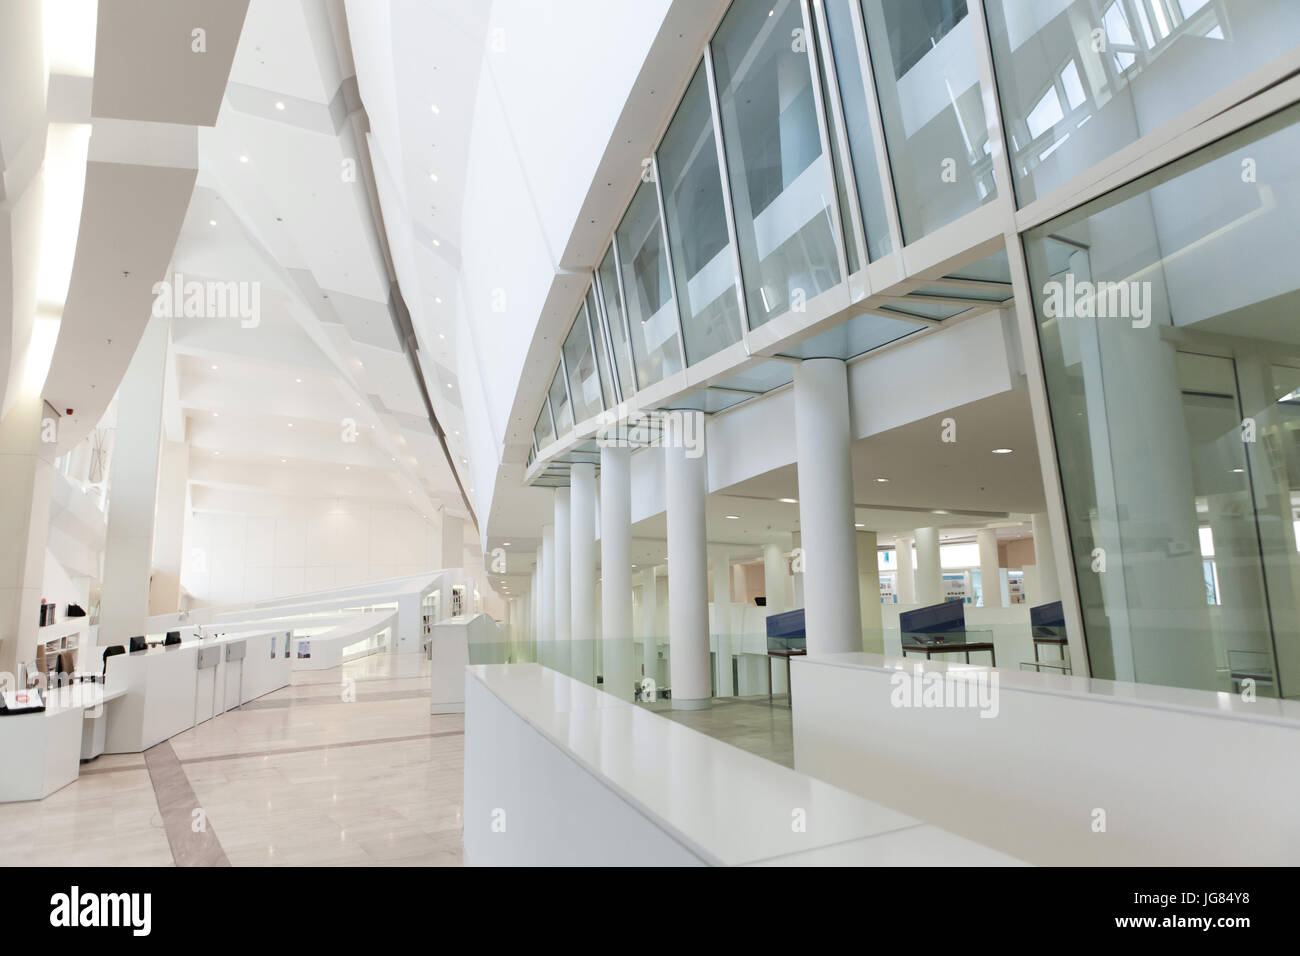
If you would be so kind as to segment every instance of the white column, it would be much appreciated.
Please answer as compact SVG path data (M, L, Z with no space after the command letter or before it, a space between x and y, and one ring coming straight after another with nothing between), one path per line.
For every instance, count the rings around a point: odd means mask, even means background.
M24 388L0 422L0 523L5 541L0 546L0 682L5 674L17 675L18 661L32 662L37 644L56 444L43 438L55 438L54 413L48 413L37 388ZM77 666L94 670L93 650L87 649L78 653ZM66 608L59 608L58 619L62 621ZM5 685L6 690L14 690L16 685Z
M705 505L707 490L707 467L703 454L690 455L686 448L676 443L666 449L665 460L669 602L670 679L674 709L696 709L707 706L711 696Z
M595 466L590 463L578 463L571 466L570 536L571 656L572 676L590 685L595 686L596 573L595 512L597 508Z
M861 650L880 654L884 654L882 608L881 604L879 570L877 551L878 537L875 531L858 531L856 536L857 546L862 638Z
M600 505L602 598L602 632L604 667L603 689L626 701L633 698L635 678L632 657L632 618L630 475L630 451L624 448L601 447Z
M655 567L645 569L642 597L642 621L643 637L642 676L653 680L659 686L657 641L658 631L658 588Z
M937 528L919 528L915 532L916 554L916 602L924 607L942 602L943 596L939 550L939 532Z
M555 668L555 595L554 524L545 524L542 530L542 554L539 578L539 650L539 662L550 668Z
M898 603L902 605L912 605L917 603L916 592L913 541L910 536L898 536L896 540L896 555Z
M780 545L776 543L769 543L764 546L763 556L764 560L764 578L766 602L766 614L769 615L790 609L789 582L785 556Z
M724 551L715 552L712 563L713 597L712 632L716 641L714 664L716 693L718 697L734 697L732 673L730 621L731 599L731 571L729 554Z
M798 465L800 533L804 557L804 590L808 654L862 650L862 625L858 573L858 555L854 523L854 502L846 363L838 359L821 358L802 361L794 370L796 444Z
M977 541L981 579L982 600L984 607L1003 607L1001 596L999 558L996 529L977 530Z
M153 548L153 568L150 586L149 615L173 613L180 609L182 557L189 458L189 447L186 442L163 442L159 474Z
M441 553L442 557L441 564L443 568L461 568L465 565L464 554L464 524L463 519L447 514L445 509L442 516Z
M555 668L565 674L571 674L571 568L571 493L569 488L556 488L554 494L554 614Z
M157 482L161 439L164 371L169 331L166 319L150 318L117 392L117 419L112 464L98 643L102 645L125 644L131 636L145 635L149 606L149 579L151 574Z
M1036 605L1059 601L1061 597L1057 565L1050 528L1048 515L1044 512L1031 515L1035 554L1035 592L1029 596L1031 604Z

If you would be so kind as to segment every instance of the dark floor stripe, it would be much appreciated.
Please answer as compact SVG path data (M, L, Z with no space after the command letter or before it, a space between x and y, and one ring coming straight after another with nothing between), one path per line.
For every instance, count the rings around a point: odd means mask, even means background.
M165 741L144 751L145 762L148 768L174 862L178 866L231 866L228 858L217 837L211 820L205 820L204 828L196 832L194 826L194 811L201 806L170 742Z
M132 771L142 771L148 769L147 764L143 763L126 765L101 767L87 766L82 766L79 770L79 776L98 775Z
M270 750L229 753L188 758L178 761L182 764L188 764L294 754L382 744L405 742L463 735L464 730L455 730L402 736L375 738Z

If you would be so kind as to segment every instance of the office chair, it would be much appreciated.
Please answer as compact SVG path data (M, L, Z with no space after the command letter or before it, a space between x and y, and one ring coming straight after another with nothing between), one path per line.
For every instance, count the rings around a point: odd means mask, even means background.
M105 648L103 655L103 673L106 677L107 662L110 657L126 653L125 648L121 645L112 645Z
M165 634L164 646L168 646L179 645L181 642L181 637L179 631L170 631Z
M129 649L131 653L142 651L147 649L147 639L143 636L134 636L129 639Z

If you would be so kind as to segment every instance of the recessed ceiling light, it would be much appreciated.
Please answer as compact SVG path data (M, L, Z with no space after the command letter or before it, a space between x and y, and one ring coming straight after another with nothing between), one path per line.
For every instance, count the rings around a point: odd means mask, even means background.
M350 470L350 466L345 466L345 471L349 471Z
M1243 473L1245 469L1239 468L1234 468L1233 470L1232 468L1232 473Z
M281 458L280 461L282 463L286 463L287 459L283 458Z
M440 107L435 103L431 105L431 112L436 115L440 113Z
M275 109L282 111L286 108L284 101L275 101Z
M295 381L300 384L302 383L302 379L300 378L296 378Z
M438 304L442 304L442 298L440 297L435 296L435 303Z
M217 225L217 221L214 219L210 219L208 224L212 227L215 227Z
M294 423L290 422L286 426L290 428L294 427Z
M798 503L797 499L791 498L782 498L778 499L781 503L793 504Z
M214 450L213 453L214 456L218 456L220 455L220 451L218 451Z
M444 340L445 340L445 334L444 334L440 332L439 335L439 339Z
M432 241L434 246L436 247L440 247L440 242L438 239L434 238Z
M938 515L948 515L949 513L947 510L937 509L932 511L933 514Z
M504 542L502 547L510 547L512 543L508 542Z
M728 514L723 517L730 520L739 520L740 516L732 514Z
M431 181L435 183L439 182L439 178L437 174L431 171L429 175Z
M215 371L218 370L219 366L215 364L214 364L210 366L211 370Z
M219 417L219 413L214 411L212 414L212 417L217 418L215 417Z
M450 389L453 387L451 383L447 383L447 388Z
M874 480L879 483L887 483L891 480L886 477L878 477Z
M862 523L855 523L855 528L860 529L866 528L864 527L866 526Z
M992 450L992 454L997 454L1001 455L1013 453L1013 449L1009 448L996 448Z
M239 162L245 164L249 162L249 157L246 155L240 155Z

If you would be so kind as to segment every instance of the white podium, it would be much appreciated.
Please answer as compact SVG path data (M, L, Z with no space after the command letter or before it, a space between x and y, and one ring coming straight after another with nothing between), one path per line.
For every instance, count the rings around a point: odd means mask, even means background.
M473 663L504 663L507 655L506 646L499 628L490 615L481 613L473 615L454 617L432 626L431 655L431 714L463 713L465 709L466 668L471 662L471 647L473 655Z

